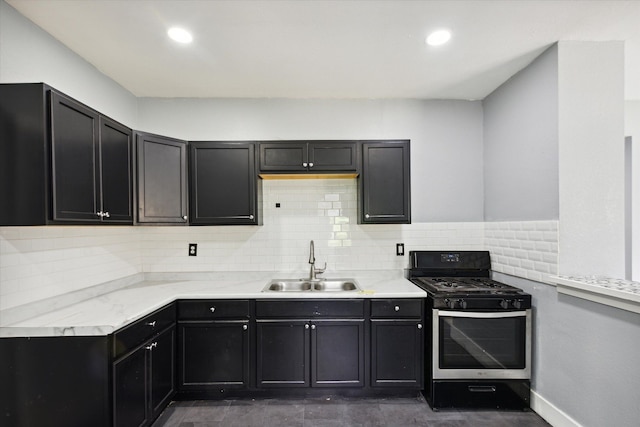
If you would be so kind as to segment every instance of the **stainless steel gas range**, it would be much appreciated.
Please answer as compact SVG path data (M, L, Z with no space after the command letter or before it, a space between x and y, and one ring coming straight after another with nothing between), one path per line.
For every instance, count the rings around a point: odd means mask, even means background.
M531 313L531 296L520 289L490 279L491 268L490 255L488 251L411 251L408 279L427 292L426 319L425 396L433 408L484 408L527 409L530 405L531 349L532 318Z

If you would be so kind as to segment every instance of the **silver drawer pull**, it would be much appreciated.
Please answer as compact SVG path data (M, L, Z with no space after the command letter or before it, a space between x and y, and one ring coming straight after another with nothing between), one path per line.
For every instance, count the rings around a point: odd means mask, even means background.
M417 325L418 329L422 329L423 325L422 327L422 324L419 324Z
M151 327L155 327L156 323L155 319L154 321L150 322L147 322L146 325Z
M243 325L242 328L242 329L246 331L247 329L248 331L248 326L247 325Z
M214 307L210 307L211 314L212 313L214 313L216 309L215 305Z
M399 306L395 306L394 309L394 311L398 312L400 311L400 307Z

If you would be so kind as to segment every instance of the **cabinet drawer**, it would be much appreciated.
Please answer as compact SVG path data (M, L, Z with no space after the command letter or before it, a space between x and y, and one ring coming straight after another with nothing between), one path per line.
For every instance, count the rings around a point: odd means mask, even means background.
M379 300L371 300L371 318L421 318L423 301L422 299L383 299Z
M113 357L118 357L126 353L169 326L175 324L175 304L172 303L119 330L114 333L113 348Z
M256 301L256 318L322 318L326 317L343 318L364 318L364 300L359 299L357 300L282 300Z
M194 320L204 320L237 318L249 318L250 312L248 300L189 300L178 302L178 318L181 320L193 319Z

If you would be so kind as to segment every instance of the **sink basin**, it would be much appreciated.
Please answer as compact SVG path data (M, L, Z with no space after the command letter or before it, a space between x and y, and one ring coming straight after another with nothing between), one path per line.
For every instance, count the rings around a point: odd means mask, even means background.
M308 281L296 280L274 280L269 282L263 291L293 292L308 291L312 290L312 283Z
M263 292L349 292L360 291L360 288L354 279L321 279L316 281L312 281L305 279L275 279L268 283L263 290Z
M315 283L314 284L314 290L319 291L329 292L344 291L356 291L360 290L357 284L353 280L333 279L328 279Z

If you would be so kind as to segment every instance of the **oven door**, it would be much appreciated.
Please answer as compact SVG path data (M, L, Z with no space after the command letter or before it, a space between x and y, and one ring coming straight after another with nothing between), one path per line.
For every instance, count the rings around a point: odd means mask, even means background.
M472 312L440 310L433 309L433 352L432 365L433 379L530 379L531 373L531 310L496 312Z

